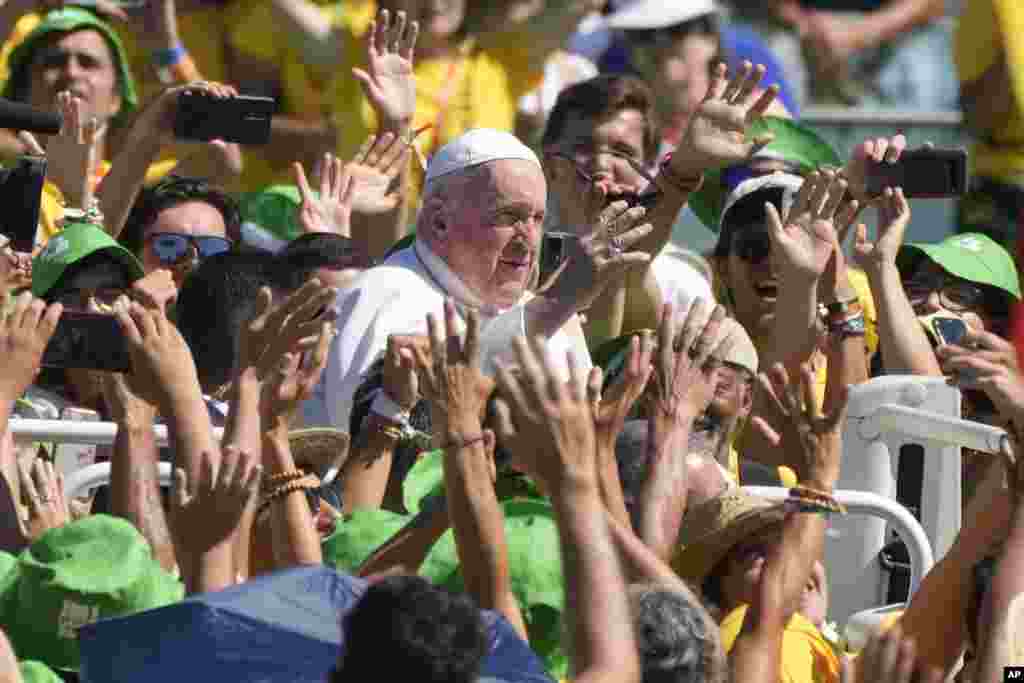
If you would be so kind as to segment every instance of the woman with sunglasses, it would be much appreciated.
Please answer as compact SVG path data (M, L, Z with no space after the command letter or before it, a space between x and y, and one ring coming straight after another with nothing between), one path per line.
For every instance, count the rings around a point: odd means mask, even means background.
M200 179L172 176L142 191L133 207L119 241L140 259L147 274L158 269L171 270L176 286L180 289L186 276L205 258L228 251L240 238L240 214L236 203L230 196Z

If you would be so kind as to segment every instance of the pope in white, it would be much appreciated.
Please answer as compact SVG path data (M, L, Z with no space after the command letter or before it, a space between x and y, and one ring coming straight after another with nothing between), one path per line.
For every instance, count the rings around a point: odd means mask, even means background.
M629 266L647 258L643 255L623 254L623 248L645 234L650 226L630 229L644 214L620 209L618 218L602 219L610 246L584 241L572 247L578 255L575 273L565 273L563 291L572 292L555 306L541 305L542 297L527 306L541 240L546 202L546 182L539 160L532 151L511 134L488 129L471 130L442 148L429 163L414 245L392 254L385 262L364 272L337 300L339 331L333 342L327 367L315 395L304 408L306 424L327 424L348 432L353 398L371 365L386 351L389 336L426 334L426 314L442 315L445 298L452 297L461 318L470 307L480 311L482 351L485 369L492 368L495 356L510 350L513 337L534 333L545 337L551 355L565 366L566 353L572 353L581 369L592 365L576 312L585 306L589 291L619 267L602 270L601 262ZM374 400L372 411L385 418L399 417L404 409L381 391Z

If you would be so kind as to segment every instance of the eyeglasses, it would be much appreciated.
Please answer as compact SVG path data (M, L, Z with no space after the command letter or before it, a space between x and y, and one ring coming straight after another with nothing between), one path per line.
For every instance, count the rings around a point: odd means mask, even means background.
M609 205L616 201L626 201L629 208L640 206L649 209L655 205L659 199L661 193L657 189L653 176L643 169L643 164L633 156L613 150L599 150L623 161L630 169L648 181L648 189L642 193L624 193L607 195L606 200ZM580 151L578 146L571 155L564 152L555 152L551 156L571 162L579 176L586 184L594 184L595 180L584 168L589 167L597 152L586 153Z
M959 279L940 275L931 275L912 278L903 282L904 289L912 305L920 303L925 300L934 292L938 292L940 305L944 308L952 312L960 313L980 308L985 304L986 294L984 289L976 284Z
M203 259L229 251L231 247L231 242L225 238L214 236L197 236L179 233L162 232L152 234L148 238L156 257L164 264L175 264L181 261L189 252L189 247L194 247L199 257Z
M737 233L733 239L733 250L739 258L748 263L755 264L761 263L769 257L771 252L771 241L767 232L763 229L751 228Z

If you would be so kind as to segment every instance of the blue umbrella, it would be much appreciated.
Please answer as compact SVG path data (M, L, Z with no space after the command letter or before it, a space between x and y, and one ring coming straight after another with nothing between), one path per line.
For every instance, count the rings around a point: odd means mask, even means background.
M323 683L343 648L340 619L351 609L367 587L367 581L322 566L291 569L258 578L223 591L191 597L177 604L127 617L100 621L80 629L81 664L80 677L82 682L141 681L148 683L179 683L191 676L195 680L228 680L239 683L279 681L290 683ZM484 662L482 675L510 682L551 683L540 661L504 618L492 612L481 612L490 638L490 653Z

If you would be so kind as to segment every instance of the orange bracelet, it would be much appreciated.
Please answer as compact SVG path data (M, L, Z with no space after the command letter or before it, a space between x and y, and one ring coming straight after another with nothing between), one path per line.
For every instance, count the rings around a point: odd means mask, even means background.
M300 479L285 484L275 489L264 497L257 511L257 517L276 500L283 498L290 494L299 491L319 489L320 483L319 479L314 475L306 475Z

